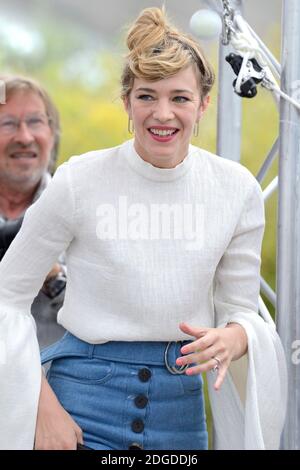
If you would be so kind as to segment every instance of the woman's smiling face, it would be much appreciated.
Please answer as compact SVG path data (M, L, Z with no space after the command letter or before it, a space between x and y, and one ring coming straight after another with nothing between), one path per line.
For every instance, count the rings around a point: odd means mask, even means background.
M179 164L186 156L195 125L208 105L209 96L202 103L200 89L194 68L192 64L171 77L154 82L138 78L134 79L133 87L129 96L125 101L125 107L133 123L135 131L134 144L137 152L141 158L155 166L162 168L172 168Z

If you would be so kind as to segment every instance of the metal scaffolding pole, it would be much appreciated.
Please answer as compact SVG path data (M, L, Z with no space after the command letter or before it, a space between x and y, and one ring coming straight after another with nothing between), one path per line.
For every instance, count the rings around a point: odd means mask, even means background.
M300 365L294 353L295 341L300 339L300 184L300 113L292 105L282 98L280 109L281 118L280 131L279 187L278 209L277 280L277 325L286 353L288 369L288 409L286 422L282 438L282 449L300 449ZM300 0L284 0L283 6L282 68L281 87L284 92L292 95L296 85L300 85Z
M219 66L218 70L219 74L218 87L218 105L217 128L217 154L224 158L240 162L241 138L241 100L239 96L234 94L232 86L233 79L233 75L228 63L224 59L232 50L231 46L224 46L220 40L219 51ZM242 9L243 0L233 0L230 5L237 10L241 11ZM213 426L212 433L212 439L214 442L215 436L215 431Z
M220 42L219 57L219 78L218 113L218 117L217 122L218 126L217 135L217 154L225 158L236 161L240 161L241 135L241 100L239 96L234 94L232 86L233 79L233 75L228 63L224 59L232 50L231 46L223 46ZM231 0L231 6L237 11L241 11L242 9L243 0Z

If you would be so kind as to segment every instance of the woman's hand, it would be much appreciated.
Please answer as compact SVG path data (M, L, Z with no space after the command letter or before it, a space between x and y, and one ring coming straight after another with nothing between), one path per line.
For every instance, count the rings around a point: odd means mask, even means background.
M179 328L186 334L193 336L198 339L181 348L181 353L185 356L182 356L175 361L178 366L195 363L199 363L199 365L187 368L186 375L198 374L214 369L218 371L217 379L214 385L215 391L219 390L223 382L229 366L232 360L237 360L247 352L247 336L245 330L238 323L230 323L224 328L202 328L189 326L187 323L180 323Z
M62 269L59 263L55 263L50 272L48 273L46 278L44 282L46 282L50 279L57 276L62 270Z
M39 403L35 439L35 450L76 450L78 442L83 444L82 431L70 415L66 412L57 399L45 377L43 376Z

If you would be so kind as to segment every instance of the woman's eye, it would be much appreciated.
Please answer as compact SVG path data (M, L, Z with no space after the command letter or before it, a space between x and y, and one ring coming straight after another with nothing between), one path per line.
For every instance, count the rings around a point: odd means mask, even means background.
M152 101L154 99L151 95L147 95L143 94L144 95L139 95L137 98L144 101Z
M182 96L177 96L173 98L173 102L174 101L178 103L184 103L190 100L186 97Z

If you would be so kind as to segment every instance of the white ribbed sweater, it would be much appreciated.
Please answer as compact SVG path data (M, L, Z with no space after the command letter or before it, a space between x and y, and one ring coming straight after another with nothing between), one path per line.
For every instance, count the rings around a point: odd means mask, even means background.
M0 369L0 429L6 431L0 438L0 448L27 448L32 445L39 388L39 358L29 309L45 277L61 252L66 250L68 279L64 305L59 313L58 322L82 340L92 343L111 341L170 341L190 338L179 330L179 322L185 321L195 326L221 327L231 320L243 324L248 334L250 360L252 356L250 327L273 347L269 360L284 362L277 334L257 314L259 287L260 253L264 227L264 209L261 189L252 174L241 165L221 158L190 145L188 157L174 169L162 169L154 167L140 158L130 141L118 147L74 157L58 169L52 181L37 202L27 211L22 228L0 265L0 340L6 353L6 359ZM228 441L227 417L221 419L223 405L237 393L231 390L232 383L229 373L220 395L225 401L219 410L218 398L211 397L216 424L219 447L235 448L235 444L241 448L277 447L283 417L276 414L273 437L263 434L258 410L256 438L237 429L246 425L242 403L233 404L232 413L242 413L236 419L237 436ZM166 216L163 220L158 217L162 210ZM278 375L276 384L285 378ZM283 391L279 398L284 401Z

